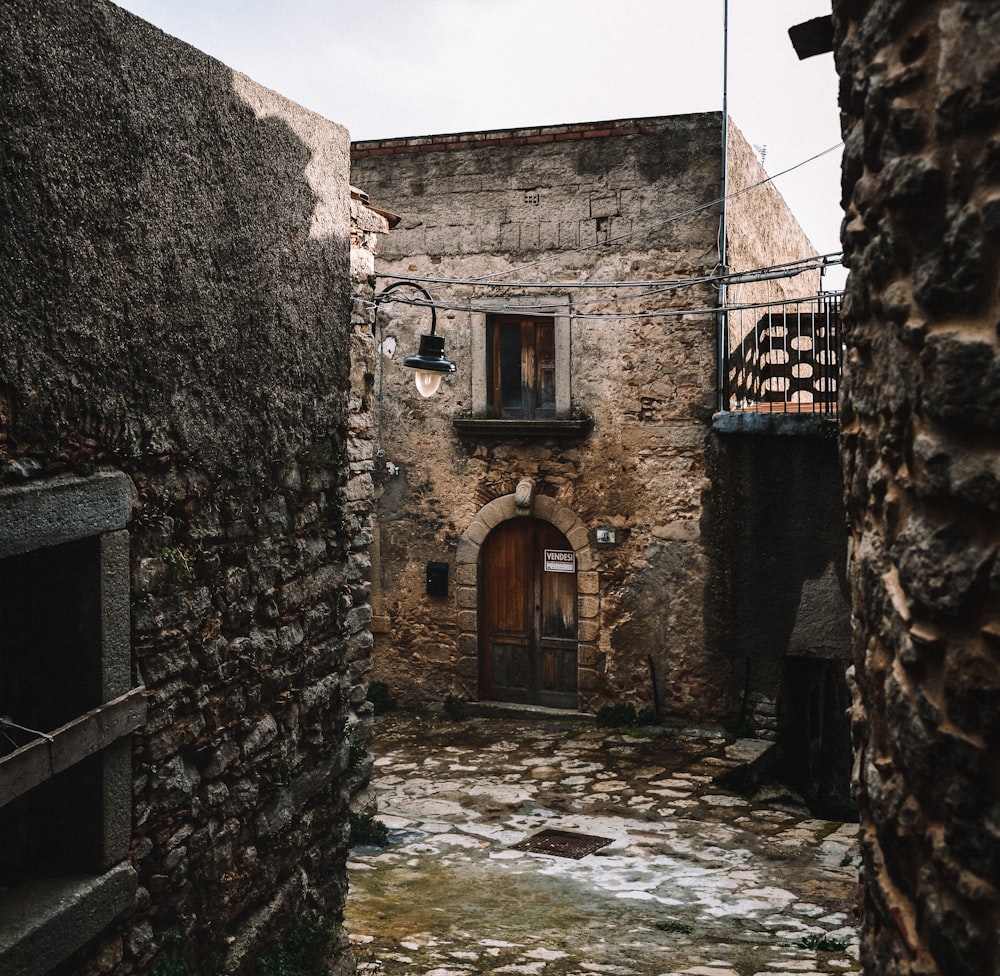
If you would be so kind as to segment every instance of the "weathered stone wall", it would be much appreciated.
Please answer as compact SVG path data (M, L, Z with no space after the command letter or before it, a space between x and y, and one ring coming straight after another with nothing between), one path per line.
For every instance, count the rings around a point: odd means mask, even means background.
M837 819L852 818L850 736L844 712L850 698L844 676L851 654L850 611L846 571L846 534L843 511L843 487L835 417L770 416L774 429L716 434L710 456L711 476L717 486L706 509L711 522L722 527L715 621L742 683L740 726L748 733L780 742L785 760L782 773L787 783L792 781L818 814Z
M718 198L721 176L721 116L710 114L354 143L352 180L403 218L378 258L381 280L418 277L451 310L438 312L438 328L458 369L434 399L421 401L397 363L429 328L428 310L385 303L378 317L385 358L381 435L390 469L381 471L375 587L376 671L396 695L437 701L449 694L477 697L476 561L461 547L478 546L494 523L479 513L510 509L517 483L529 478L564 532L589 533L579 596L581 706L589 708L624 699L649 707L657 695L667 713L718 717L734 707L733 673L705 621L713 543L703 523L704 496L714 488L707 476L706 449L716 396L716 289L704 284L676 289L574 289L571 281L637 281L709 275L717 265ZM490 305L568 307L578 314L569 324L570 418L590 418L593 428L584 436L539 438L461 431L452 424L477 412L475 378L485 319L474 310ZM786 210L777 207L740 230L747 253L776 261L798 257L808 245L800 231L786 235L770 222L794 223ZM449 563L452 586L446 599L425 594L425 565L432 560ZM549 284L539 291L468 280L490 275ZM764 242L795 238L792 254L751 243L758 235ZM597 543L597 528L614 530L615 544Z
M1000 536L1000 361L998 280L1000 193L1000 14L996 4L942 1L919 4L838 0L833 6L844 125L844 246L850 273L845 311L848 351L842 409L846 497L852 537L850 568L854 614L856 780L862 820L864 907L863 959L872 975L1000 973L1000 785L997 778L1000 720L1000 580L996 553Z
M246 973L311 910L327 917L336 940L346 887L347 806L367 775L365 677L370 668L367 546L371 530L370 366L351 379L348 140L345 130L296 106L102 0L6 3L0 60L2 166L0 301L0 459L6 481L109 468L126 472L136 490L130 532L134 683L147 686L148 720L133 738L133 834L128 860L139 875L135 905L58 970L66 974L133 974L172 964L190 973Z

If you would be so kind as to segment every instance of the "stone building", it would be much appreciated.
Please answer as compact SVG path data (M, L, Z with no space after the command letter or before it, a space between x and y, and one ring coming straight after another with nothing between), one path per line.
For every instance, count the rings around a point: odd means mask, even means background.
M850 270L843 312L847 345L842 412L857 691L853 711L865 894L862 951L866 972L883 976L1000 974L1000 572L997 557L1000 534L1000 164L1000 9L997 4L937 0L920 4L835 0L833 8L844 137L845 258Z
M364 682L372 664L368 583L372 496L371 384L374 363L370 308L372 235L387 223L350 190L348 133L103 1L11 0L0 36L0 161L4 188L0 200L0 756L0 969L5 976L249 972L294 944L337 957L346 884L348 804L367 782L370 722Z
M721 327L734 358L719 358L720 198L723 194L722 116L711 113L353 143L352 179L402 218L379 254L379 317L378 528L372 555L376 675L400 698L441 701L449 695L593 710L621 701L684 718L742 720L773 736L790 653L841 661L849 654L841 484L834 424L819 414L819 397L738 393L728 375L768 307L820 291L818 270L728 283L728 301L746 313ZM727 179L726 265L735 272L810 261L814 250L736 127L729 125ZM457 368L432 399L418 397L398 364L432 323L423 290L437 304L435 328ZM841 689L845 662L832 669Z

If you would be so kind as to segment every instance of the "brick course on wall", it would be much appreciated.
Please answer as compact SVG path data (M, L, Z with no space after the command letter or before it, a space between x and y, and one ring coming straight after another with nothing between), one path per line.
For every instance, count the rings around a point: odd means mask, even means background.
M368 311L372 281L363 253L385 221L356 207L353 274L347 133L102 0L69 3L8 3L0 46L0 78L6 101L0 124L5 193L0 201L0 344L0 474L7 485L27 481L43 490L55 478L108 470L125 473L134 493L126 527L131 549L131 685L146 687L147 719L132 737L131 834L124 866L138 882L136 901L55 971L66 976L162 972L250 974L305 918L330 931L332 959L342 949L349 805L366 786L371 721L364 685L371 668L370 604L372 343Z
M842 410L847 509L852 538L850 569L854 617L856 783L862 820L864 903L863 957L866 972L883 976L1000 974L1000 784L997 777L1000 725L1000 585L997 556L1000 539L1000 382L998 273L1000 258L1000 88L1000 14L995 4L940 1L921 4L836 0L834 10L844 129L845 255L850 271L844 308L847 349Z

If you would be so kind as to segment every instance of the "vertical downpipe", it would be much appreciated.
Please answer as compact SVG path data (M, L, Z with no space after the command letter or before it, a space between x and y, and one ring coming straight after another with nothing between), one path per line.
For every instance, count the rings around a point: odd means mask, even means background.
M727 179L728 161L728 0L723 0L723 78L720 207L718 248L719 252L719 273L724 276L727 272L727 203L726 198L728 191ZM728 408L727 378L728 374L729 344L727 313L727 283L724 277L719 282L719 305L717 313L717 374L718 408L721 412Z

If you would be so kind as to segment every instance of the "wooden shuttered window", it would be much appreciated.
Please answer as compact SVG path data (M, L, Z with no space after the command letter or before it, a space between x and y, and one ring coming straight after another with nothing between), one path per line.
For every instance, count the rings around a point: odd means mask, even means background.
M499 418L536 419L555 418L556 400L555 330L553 319L498 315L487 320L487 369L489 404L492 416Z

